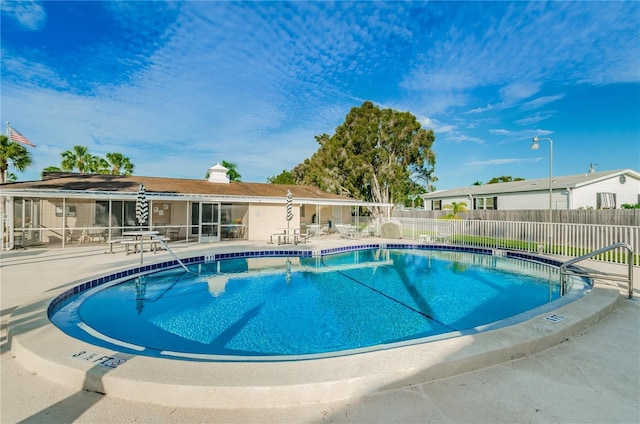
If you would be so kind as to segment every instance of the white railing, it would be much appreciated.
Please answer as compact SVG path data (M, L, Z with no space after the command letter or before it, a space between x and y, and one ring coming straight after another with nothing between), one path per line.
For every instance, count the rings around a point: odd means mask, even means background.
M640 240L640 226L619 226L576 224L475 220L451 220L420 218L393 218L402 223L405 238L419 240L421 235L440 237L448 234L448 241L454 244L481 247L517 250L532 252L576 257L615 243L626 243L632 247L634 253L633 264L639 266ZM594 260L617 263L626 263L628 253L622 249L615 249L594 257Z
M572 265L583 260L589 259L605 252L619 248L625 248L628 252L628 256L627 271L626 275L622 274L607 274L606 279L626 282L628 285L628 297L630 300L633 296L633 265L630 259L633 254L633 250L630 245L623 243L615 243L592 252L570 260L563 263L559 269L561 276L561 288L563 296L566 289L567 283L567 277L572 275L596 278L603 277L602 273L592 272L582 269L577 269L571 268Z

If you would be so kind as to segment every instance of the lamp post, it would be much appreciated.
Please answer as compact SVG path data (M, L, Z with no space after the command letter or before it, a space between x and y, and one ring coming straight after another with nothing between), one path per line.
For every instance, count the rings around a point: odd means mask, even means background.
M534 136L531 146L530 146L533 151L539 149L539 140L545 140L549 141L550 145L550 149L549 172L549 223L553 222L552 221L552 174L553 152L553 141L549 138L541 138Z

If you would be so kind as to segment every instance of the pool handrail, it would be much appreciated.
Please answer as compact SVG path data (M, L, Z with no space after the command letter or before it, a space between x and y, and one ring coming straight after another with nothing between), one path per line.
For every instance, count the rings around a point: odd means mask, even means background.
M175 253L172 251L164 240L156 234L154 234L150 235L151 238L156 240L160 245L166 249L166 251L170 253L177 261L182 268L188 273L196 274L197 275L198 274L194 272L189 270Z
M560 279L561 287L564 288L566 283L566 278L569 272L572 275L593 278L600 278L617 281L626 281L628 284L628 297L630 300L633 296L633 249L628 243L619 242L596 250L584 255L574 258L562 263L560 267ZM627 261L628 272L626 276L623 274L602 274L590 273L583 270L577 271L573 269L568 269L569 266L583 260L588 259L611 250L617 249L618 248L624 248L628 250Z

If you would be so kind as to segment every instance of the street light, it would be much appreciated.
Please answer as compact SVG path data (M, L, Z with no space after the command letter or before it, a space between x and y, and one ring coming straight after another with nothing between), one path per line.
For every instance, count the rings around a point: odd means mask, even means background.
M550 145L550 149L549 172L549 223L553 222L552 221L552 174L553 152L553 141L549 138L539 138L538 136L534 136L531 146L530 146L533 151L539 149L539 140L545 140L549 141Z

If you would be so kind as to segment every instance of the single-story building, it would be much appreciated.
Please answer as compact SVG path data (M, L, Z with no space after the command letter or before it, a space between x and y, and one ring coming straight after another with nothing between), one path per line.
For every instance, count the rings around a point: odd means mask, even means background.
M3 223L2 230L2 249L39 244L51 245L76 245L93 241L108 241L118 237L128 230L152 229L171 239L195 242L216 242L224 239L269 240L271 235L285 228L296 228L303 232L310 228L330 231L337 224L360 224L360 208L387 206L389 215L392 205L375 204L325 192L311 186L237 182L230 182L226 175L227 169L217 164L209 170L209 178L202 180L133 176L69 173L44 173L42 180L3 184L0 191ZM136 214L139 188L142 184L148 206L148 220L141 225ZM292 199L287 215L287 196L290 191Z
M640 173L630 169L612 171L592 172L576 175L552 177L551 191L549 185L549 178L544 178L473 186L437 191L421 195L424 200L425 210L440 210L454 202L465 202L468 210L522 210L549 209L550 190L552 209L557 210L580 209L613 209L620 208L622 204L640 204Z

